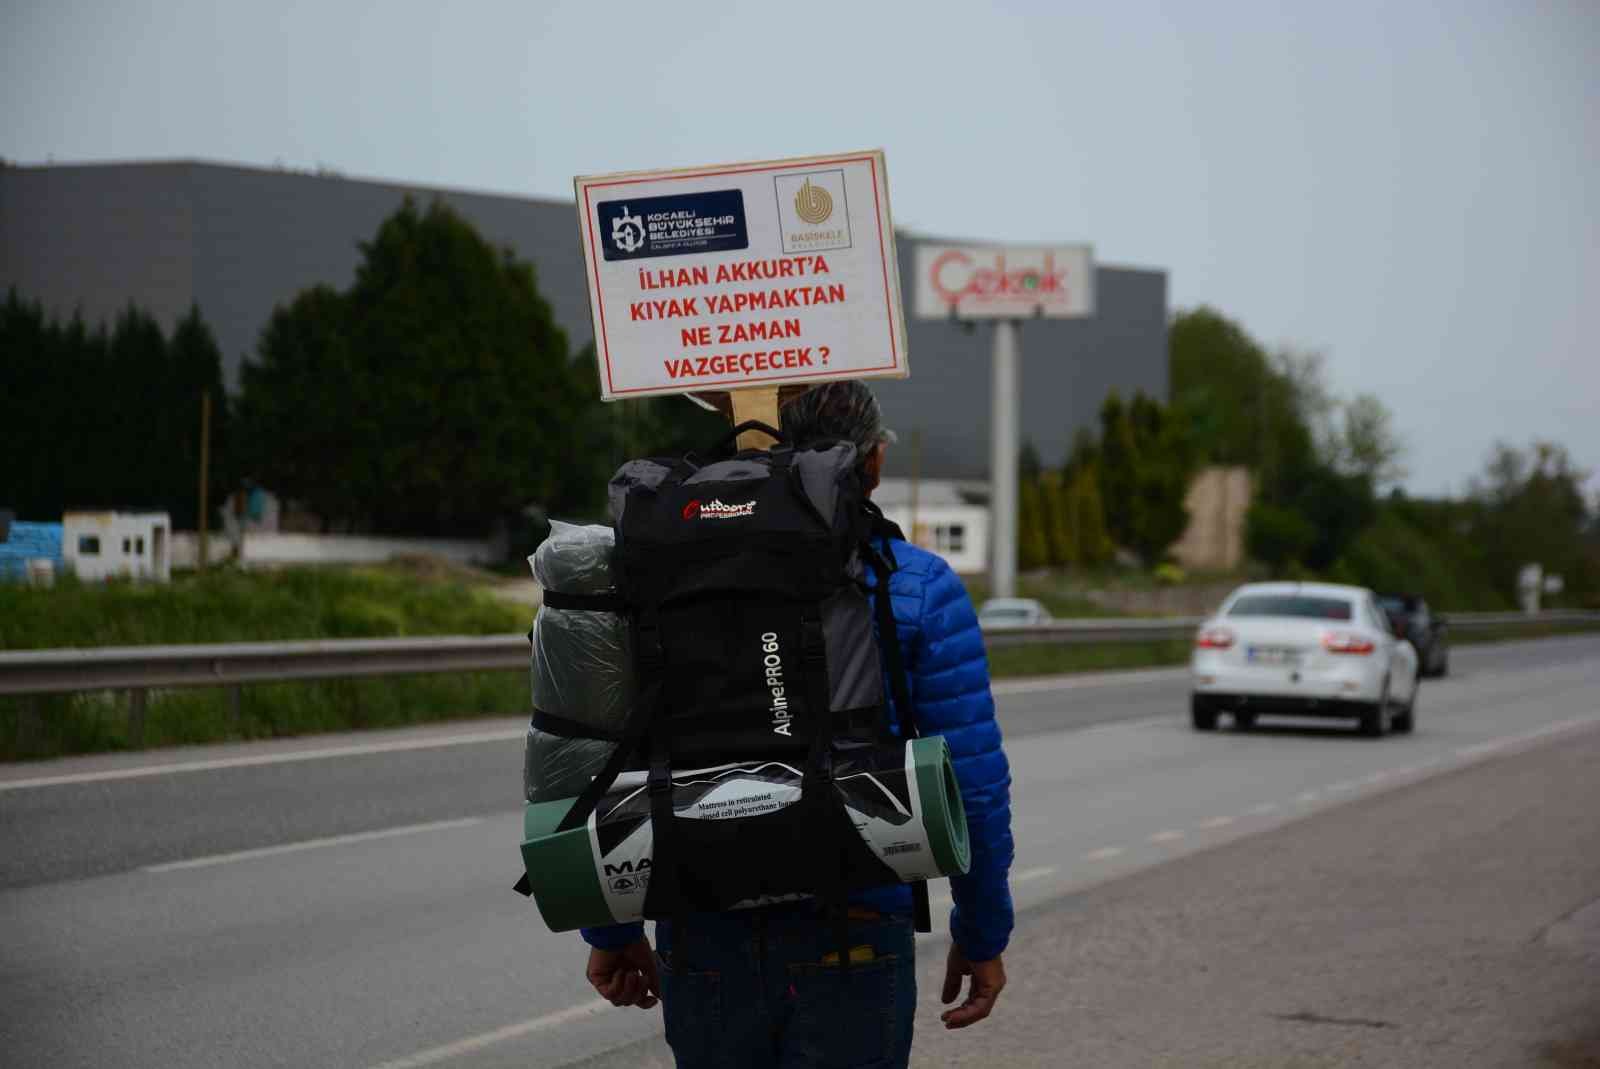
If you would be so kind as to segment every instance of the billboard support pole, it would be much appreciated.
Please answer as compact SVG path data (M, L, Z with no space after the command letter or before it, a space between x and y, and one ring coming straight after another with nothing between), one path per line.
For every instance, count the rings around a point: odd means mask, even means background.
M1018 326L1014 319L998 319L995 324L992 357L991 412L991 483L990 596L995 597L1015 596L1017 540L1019 401Z

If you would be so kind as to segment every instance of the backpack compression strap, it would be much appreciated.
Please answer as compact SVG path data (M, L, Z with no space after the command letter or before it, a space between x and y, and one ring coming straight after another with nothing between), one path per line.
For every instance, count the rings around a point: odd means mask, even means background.
M622 613L626 607L620 595L614 593L602 594L572 594L551 590L544 590L542 597L542 605L554 609Z

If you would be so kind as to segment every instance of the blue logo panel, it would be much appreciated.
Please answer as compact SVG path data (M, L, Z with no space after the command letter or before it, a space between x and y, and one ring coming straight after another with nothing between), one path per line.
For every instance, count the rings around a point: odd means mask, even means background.
M738 189L599 202L598 209L604 259L610 261L705 253L748 248L749 244L742 192Z

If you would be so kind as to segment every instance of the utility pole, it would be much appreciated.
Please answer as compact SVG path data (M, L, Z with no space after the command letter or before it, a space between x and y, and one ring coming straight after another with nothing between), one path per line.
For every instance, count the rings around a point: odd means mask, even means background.
M993 341L991 399L991 497L990 594L994 597L1012 597L1015 593L1017 550L1017 475L1019 422L1017 322L1012 319L996 319Z
M208 390L202 390L201 399L200 462L199 469L198 562L198 569L203 572L208 567L208 496L211 404Z

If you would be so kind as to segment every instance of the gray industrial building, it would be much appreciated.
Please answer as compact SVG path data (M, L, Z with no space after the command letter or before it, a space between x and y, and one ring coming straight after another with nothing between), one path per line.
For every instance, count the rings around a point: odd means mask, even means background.
M0 168L0 284L62 316L80 312L88 321L110 320L132 301L169 326L196 304L222 346L228 382L237 384L239 363L250 356L273 307L315 283L346 287L354 277L359 248L408 193L424 203L437 196L470 220L491 241L534 263L539 287L576 348L591 341L592 330L576 216L570 201L488 194L192 161ZM1032 320L1021 326L1023 433L1048 465L1061 461L1077 428L1092 425L1101 400L1110 389L1168 397L1166 274L1159 270L1099 266L1096 273L1098 312L1092 320ZM889 424L903 434L920 429L922 477L981 480L987 474L991 327L913 320L908 323L911 379L876 384ZM902 276L909 287L916 235L898 236ZM910 450L891 452L890 474L909 473ZM1042 239L1089 238L1049 232Z

